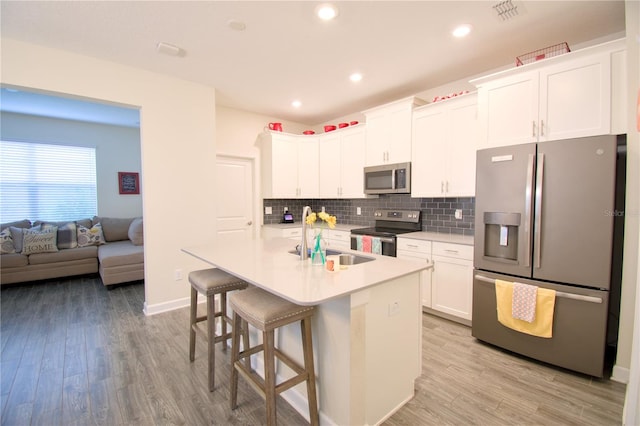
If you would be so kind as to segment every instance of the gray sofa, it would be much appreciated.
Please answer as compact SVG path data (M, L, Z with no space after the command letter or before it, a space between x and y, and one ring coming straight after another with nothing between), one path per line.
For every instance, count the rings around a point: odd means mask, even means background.
M144 279L144 255L142 218L121 218L95 217L75 221L53 222L24 220L0 225L2 252L0 256L0 285L94 273L98 272L105 286Z

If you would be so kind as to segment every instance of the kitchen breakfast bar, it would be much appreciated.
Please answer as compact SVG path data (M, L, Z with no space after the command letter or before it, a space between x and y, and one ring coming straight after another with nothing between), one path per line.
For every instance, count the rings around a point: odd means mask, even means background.
M414 380L421 374L421 331L422 313L420 299L421 271L431 268L430 264L347 250L343 252L374 259L360 264L337 267L335 273L311 264L310 260L300 260L299 256L291 252L296 242L286 239L261 239L242 241L229 239L209 245L185 248L184 252L276 295L300 305L317 305L312 330L321 424L350 425L372 425L381 423L414 396ZM299 363L303 361L299 327L287 326L282 328L276 338L277 346ZM281 395L304 417L308 417L305 385L300 384ZM276 371L278 382L291 376L292 372L280 362ZM252 360L252 366L263 375L262 358ZM258 335L251 333L252 342Z

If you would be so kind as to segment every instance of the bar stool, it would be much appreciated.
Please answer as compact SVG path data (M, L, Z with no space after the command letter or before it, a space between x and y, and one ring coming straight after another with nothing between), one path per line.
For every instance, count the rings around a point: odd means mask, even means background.
M190 324L189 359L194 362L195 351L197 323L207 320L208 356L208 374L209 390L214 391L215 351L215 343L223 342L223 350L226 350L226 341L231 337L232 333L227 331L227 324L231 325L232 320L227 314L227 292L247 288L248 284L240 279L217 268L189 272L188 278L191 285ZM207 299L207 314L203 316L197 316L197 303L198 293L205 295ZM221 335L215 335L215 321L218 316L221 320ZM220 294L220 311L215 310L215 298L216 294ZM246 328L243 332L245 348L248 344L248 331Z
M288 301L256 287L229 295L229 303L234 312L233 319L230 392L231 394L231 410L237 408L238 371L240 372L266 400L267 425L276 425L276 398L278 394L306 380L311 425L319 425L315 380L311 327L311 318L315 310L315 306L301 306ZM275 347L274 330L279 327L296 322L301 321L302 338L304 361L304 369L292 359ZM248 323L263 332L263 343L252 347L246 343L241 353L239 349L239 334L241 322L244 324ZM275 357L282 361L295 372L295 376L279 384L275 380ZM264 380L249 367L248 357L261 351L264 351L264 364L265 376ZM241 362L246 358L245 363Z

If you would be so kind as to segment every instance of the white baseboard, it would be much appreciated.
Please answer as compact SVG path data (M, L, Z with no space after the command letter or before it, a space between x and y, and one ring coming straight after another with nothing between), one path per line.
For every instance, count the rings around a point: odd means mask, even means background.
M166 312L190 306L190 296L183 298L174 300L158 304L151 305L147 305L147 302L145 300L143 311L146 316L148 316ZM206 303L206 297L201 294L198 294L198 304L202 304ZM219 310L220 309L219 304L220 303L219 299L216 299L216 309Z
M623 367L616 365L615 364L612 371L611 380L613 381L620 382L618 383L628 384L630 375L630 371L629 368Z
M185 297L187 298L183 298L161 303L150 305L149 306L145 300L143 311L146 316L148 316L166 312L181 308L186 307L190 305L190 297Z

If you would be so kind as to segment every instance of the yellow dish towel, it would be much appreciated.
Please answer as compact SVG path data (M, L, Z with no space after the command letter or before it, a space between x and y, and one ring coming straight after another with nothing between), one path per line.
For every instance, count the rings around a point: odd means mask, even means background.
M552 338L552 331L556 291L551 289L538 288L536 301L535 320L530 323L526 321L513 318L512 311L513 283L501 280L496 280L496 297L498 321L505 326L517 331L539 337L548 338Z

